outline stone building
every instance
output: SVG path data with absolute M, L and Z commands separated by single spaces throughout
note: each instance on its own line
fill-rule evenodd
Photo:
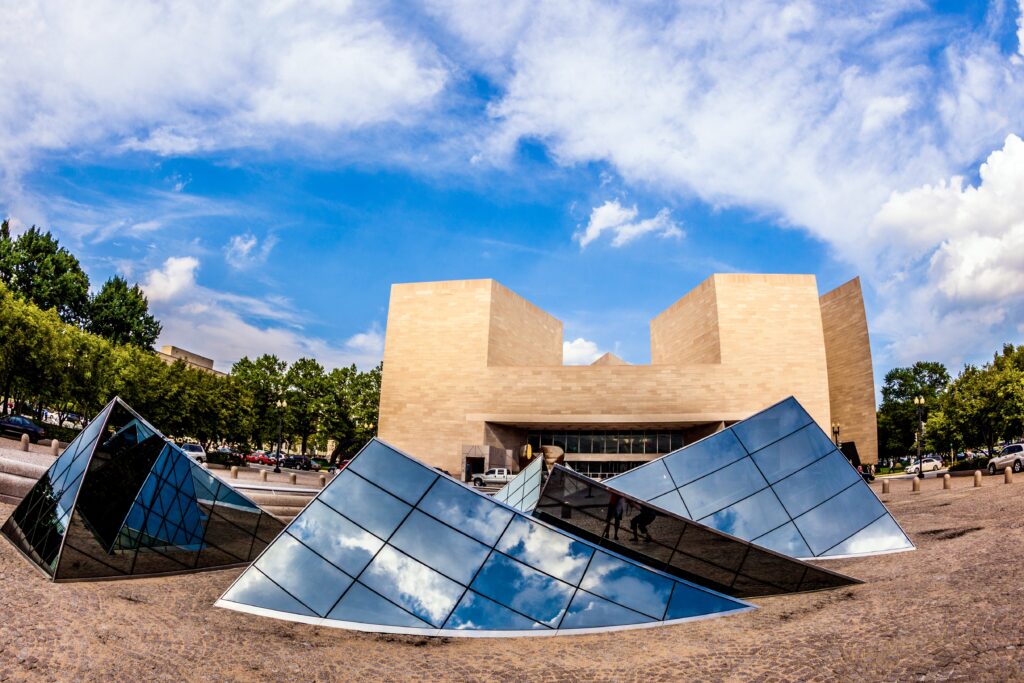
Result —
M 829 435 L 838 427 L 841 441 L 854 446 L 864 464 L 878 461 L 873 378 L 866 316 L 858 278 L 820 296 L 813 275 L 714 274 L 650 321 L 651 363 L 633 366 L 609 353 L 588 366 L 563 366 L 563 323 L 492 279 L 401 284 L 392 286 L 387 326 L 379 424 L 379 437 L 455 474 L 497 466 L 519 467 L 518 455 L 525 444 L 563 447 L 568 465 L 595 477 L 610 477 L 709 435 L 787 397 L 794 396 Z

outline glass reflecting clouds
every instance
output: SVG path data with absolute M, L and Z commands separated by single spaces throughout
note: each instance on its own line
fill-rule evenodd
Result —
M 580 579 L 593 552 L 592 548 L 565 535 L 518 515 L 508 527 L 498 544 L 497 549 L 551 575 L 575 585 Z
M 438 476 L 435 472 L 416 463 L 378 441 L 371 441 L 363 450 L 369 450 L 368 457 L 353 459 L 348 466 L 356 472 L 410 504 L 415 504 Z
M 811 557 L 827 554 L 867 554 L 914 547 L 893 520 L 887 527 L 892 532 L 875 537 L 866 533 L 860 542 L 844 545 L 845 541 L 882 515 L 889 516 L 871 489 L 795 399 L 791 397 L 708 438 L 635 470 L 605 480 L 611 487 L 740 538 L 795 557 Z M 643 474 L 662 461 L 678 486 L 683 505 L 678 507 L 674 498 L 665 490 L 664 479 Z M 858 550 L 844 553 L 829 550 L 840 545 Z
M 605 551 L 594 565 L 595 546 L 513 510 L 375 441 L 354 459 L 266 550 L 257 562 L 224 595 L 218 606 L 245 610 L 245 606 L 277 609 L 261 602 L 264 593 L 273 604 L 289 604 L 249 574 L 268 575 L 299 604 L 322 618 L 317 623 L 353 628 L 362 623 L 368 630 L 415 629 L 427 633 L 553 633 L 563 629 L 623 626 L 662 619 L 674 585 L 686 586 L 723 613 L 751 608 L 747 603 L 693 585 Z M 367 476 L 385 476 L 411 476 L 418 484 L 412 488 L 401 482 L 368 481 Z M 415 507 L 402 502 L 386 489 L 417 500 Z M 389 467 L 368 461 L 378 458 Z

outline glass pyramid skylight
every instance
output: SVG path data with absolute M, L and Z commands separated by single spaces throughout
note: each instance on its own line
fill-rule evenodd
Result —
M 1 529 L 4 534 L 54 581 L 148 575 L 247 564 L 281 531 L 283 524 L 201 467 L 116 397 L 74 440 L 24 498 Z
M 914 549 L 912 543 L 857 471 L 795 399 L 791 397 L 724 430 L 604 482 L 608 486 L 694 521 L 792 557 L 821 558 L 873 554 Z
M 523 512 L 531 512 L 536 505 L 540 495 L 543 473 L 544 457 L 538 456 L 518 474 L 501 489 L 494 494 L 493 498 L 505 503 L 514 508 Z
M 283 619 L 357 630 L 463 636 L 549 635 L 657 625 L 748 610 L 752 605 L 661 572 L 588 543 L 476 491 L 375 439 L 360 451 L 218 600 L 217 606 Z

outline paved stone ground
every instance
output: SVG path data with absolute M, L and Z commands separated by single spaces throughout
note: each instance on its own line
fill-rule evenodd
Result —
M 962 680 L 1024 680 L 1024 573 L 1024 476 L 1013 486 L 1002 485 L 1002 477 L 986 477 L 982 489 L 972 489 L 970 479 L 954 479 L 955 490 L 943 492 L 941 480 L 926 480 L 923 493 L 911 494 L 909 481 L 893 483 L 893 493 L 883 497 L 920 549 L 914 552 L 831 562 L 827 565 L 865 580 L 866 584 L 840 590 L 757 600 L 760 611 L 670 627 L 587 636 L 526 639 L 432 639 L 365 634 L 289 623 L 212 608 L 211 604 L 238 574 L 236 569 L 167 578 L 68 584 L 48 584 L 7 542 L 0 542 L 0 681 L 138 681 L 519 680 L 542 681 L 603 680 L 667 681 L 686 680 Z M 0 515 L 7 516 L 12 507 L 0 504 Z

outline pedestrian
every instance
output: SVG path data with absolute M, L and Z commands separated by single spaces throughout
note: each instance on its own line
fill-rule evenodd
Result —
M 653 540 L 648 530 L 648 525 L 656 519 L 656 513 L 647 506 L 641 505 L 639 514 L 632 518 L 630 522 L 630 526 L 633 533 L 633 543 L 639 542 L 638 531 L 644 535 L 646 541 L 652 542 Z
M 602 538 L 608 538 L 609 531 L 612 524 L 614 524 L 614 540 L 618 540 L 618 534 L 621 522 L 626 506 L 626 501 L 618 493 L 611 492 L 606 513 L 606 525 L 602 534 Z

